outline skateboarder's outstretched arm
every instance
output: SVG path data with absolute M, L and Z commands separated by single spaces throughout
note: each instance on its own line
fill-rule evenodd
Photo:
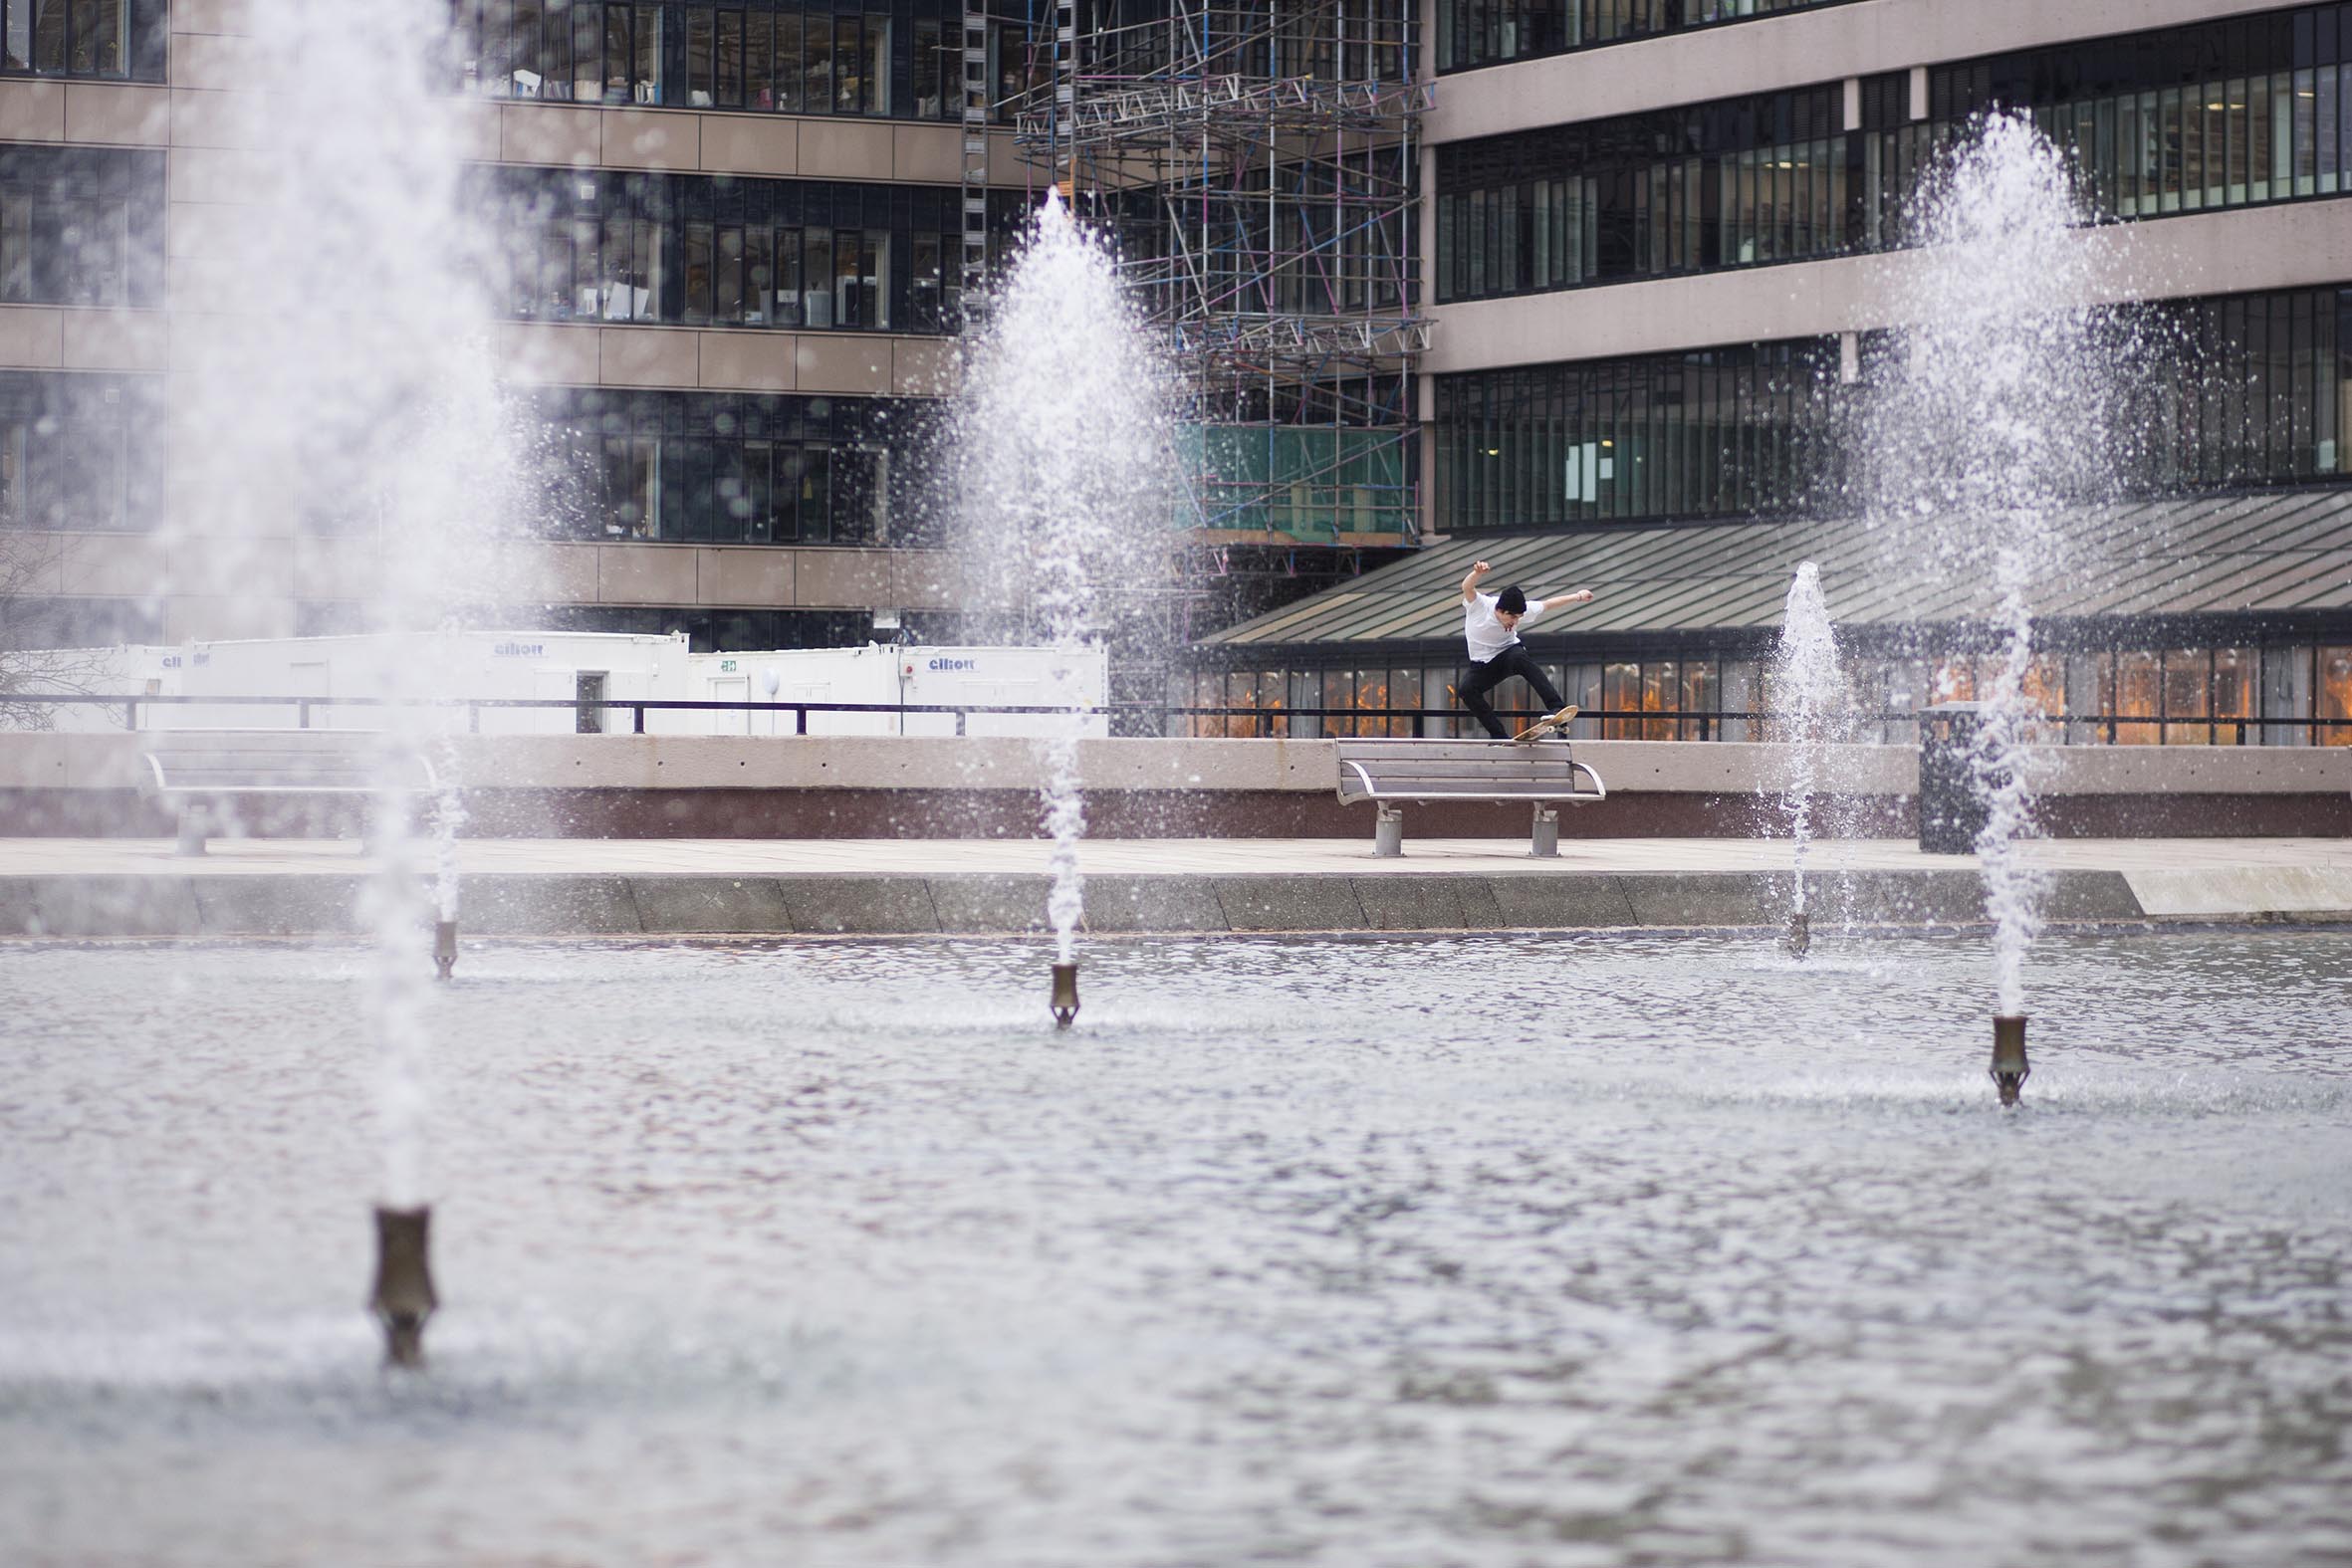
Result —
M 1462 580 L 1461 593 L 1462 602 L 1466 604 L 1472 603 L 1477 596 L 1477 586 L 1480 580 L 1493 569 L 1491 563 L 1483 560 L 1477 561 Z
M 1528 612 L 1522 622 L 1530 621 L 1551 608 L 1590 601 L 1595 595 L 1591 588 L 1579 588 L 1572 591 L 1545 595 L 1529 600 Z

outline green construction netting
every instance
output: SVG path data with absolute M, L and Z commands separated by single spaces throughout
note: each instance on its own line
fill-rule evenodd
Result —
M 1411 535 L 1416 521 L 1416 499 L 1408 479 L 1407 454 L 1412 432 L 1331 427 L 1195 425 L 1179 430 L 1176 449 L 1188 483 L 1175 520 L 1179 527 L 1278 532 L 1307 543 L 1332 542 L 1342 535 Z

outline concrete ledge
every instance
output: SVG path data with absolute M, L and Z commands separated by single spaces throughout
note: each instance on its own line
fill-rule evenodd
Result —
M 1084 885 L 1086 923 L 1089 930 L 1106 933 L 1157 931 L 1222 931 L 1230 929 L 1214 883 L 1206 877 L 1161 877 L 1134 875 L 1089 876 Z M 1046 884 L 1040 878 L 1035 896 L 1042 910 Z
M 1342 877 L 1268 876 L 1218 879 L 1214 885 L 1227 929 L 1236 932 L 1307 930 L 1360 930 L 1373 928 L 1355 894 L 1355 879 Z
M 689 876 L 643 876 L 626 879 L 640 929 L 648 933 L 700 934 L 781 931 L 791 929 L 784 891 L 776 879 L 762 877 Z
M 364 931 L 357 910 L 365 879 L 355 876 L 268 877 L 190 877 L 201 932 L 209 936 L 356 936 Z
M 502 936 L 634 935 L 643 931 L 629 879 L 609 876 L 491 875 L 466 878 L 461 893 L 461 927 L 471 933 Z
M 1635 912 L 1635 924 L 1647 926 L 1762 926 L 1779 923 L 1772 896 L 1772 878 L 1760 874 L 1659 874 L 1626 875 L 1618 879 Z
M 1042 766 L 1034 743 L 999 738 L 616 736 L 462 736 L 457 743 L 471 834 L 487 838 L 997 839 L 1035 836 Z M 2037 823 L 2049 838 L 2352 837 L 2352 748 L 2096 748 L 2046 749 Z M 1372 838 L 1372 808 L 1337 803 L 1332 743 L 1265 740 L 1093 740 L 1080 746 L 1090 839 Z M 1609 798 L 1559 815 L 1562 838 L 1751 838 L 1759 831 L 1759 806 L 1786 774 L 1782 748 L 1740 743 L 1586 742 L 1575 748 L 1609 783 Z M 138 788 L 145 735 L 121 734 L 0 735 L 0 837 L 168 837 L 172 813 Z M 1907 747 L 1838 748 L 1838 792 L 1821 800 L 1823 818 L 1862 838 L 1908 838 L 1915 833 L 1916 753 Z M 269 839 L 350 836 L 363 825 L 363 805 L 341 797 L 247 796 L 224 801 L 237 834 Z M 1404 804 L 1405 854 L 1427 839 L 1523 836 L 1526 806 L 1476 800 Z
M 2155 870 L 2124 873 L 2135 898 L 2152 917 L 2181 919 L 2237 917 L 2253 912 L 2278 915 L 2336 914 L 2352 908 L 2352 872 L 2330 867 L 2229 867 L 2206 870 Z
M 1047 932 L 1046 897 L 1049 884 L 1046 878 L 999 875 L 965 875 L 929 878 L 928 885 L 938 930 L 949 933 L 1006 934 L 1038 934 Z
M 1559 929 L 1641 925 L 1641 919 L 1625 889 L 1624 878 L 1617 876 L 1528 876 L 1489 878 L 1490 891 L 1496 903 L 1500 924 L 1509 927 Z
M 2080 870 L 2060 873 L 2052 878 L 2040 905 L 2044 918 L 2055 921 L 2141 920 L 2147 914 L 2122 872 Z
M 901 790 L 952 791 L 1035 790 L 1046 781 L 1046 763 L 1036 742 L 1001 738 L 564 735 L 453 736 L 457 778 L 478 794 L 518 790 Z M 2352 748 L 2225 747 L 2073 747 L 2038 749 L 2041 795 L 2343 793 L 2352 789 Z M 1096 739 L 1079 743 L 1080 784 L 1091 793 L 1334 793 L 1337 775 L 1332 741 Z M 1585 741 L 1574 746 L 1616 792 L 1752 796 L 1780 787 L 1789 771 L 1787 749 L 1774 745 L 1723 742 Z M 140 784 L 145 734 L 0 734 L 0 789 L 117 789 Z M 1916 790 L 1917 753 L 1911 746 L 1836 747 L 1824 776 L 1838 792 L 1859 796 L 1908 796 Z
M 783 929 L 810 934 L 925 934 L 942 930 L 927 880 L 921 878 L 843 875 L 779 878 L 791 924 Z
M 1848 911 L 1837 906 L 1848 902 L 1853 919 L 1900 925 L 1970 925 L 1986 921 L 1981 877 L 1972 870 L 1928 870 L 1913 872 L 1854 872 L 1842 878 L 1825 878 L 1820 885 L 1823 904 L 1834 918 L 1844 918 Z
M 1785 919 L 1789 883 L 1784 873 L 1573 872 L 1554 869 L 1521 873 L 1437 872 L 1420 875 L 1104 876 L 1087 879 L 1087 930 L 1096 934 L 1775 928 Z M 580 874 L 479 874 L 466 879 L 460 925 L 466 935 L 527 938 L 588 936 L 1044 934 L 1047 878 L 1025 875 L 623 876 Z M 356 913 L 361 879 L 338 873 L 265 873 L 232 875 L 27 876 L 0 878 L 0 938 L 351 937 L 363 934 Z M 2352 874 L 2225 867 L 2211 872 L 2051 871 L 2043 911 L 2055 923 L 2352 918 Z M 1984 914 L 1974 872 L 1923 870 L 1820 875 L 1813 885 L 1816 920 L 1907 926 L 1981 926 Z

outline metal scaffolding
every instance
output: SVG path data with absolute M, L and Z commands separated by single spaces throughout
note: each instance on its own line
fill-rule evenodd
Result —
M 1419 123 L 1430 94 L 1411 80 L 1416 0 L 1034 0 L 1028 71 L 1005 80 L 1024 157 L 1066 192 L 1080 215 L 1112 228 L 1121 270 L 1168 340 L 1186 379 L 1193 414 L 1179 441 L 1190 496 L 1184 523 L 1195 545 L 1407 546 L 1417 533 L 1417 425 L 1412 376 L 1430 330 L 1421 314 L 1415 209 Z

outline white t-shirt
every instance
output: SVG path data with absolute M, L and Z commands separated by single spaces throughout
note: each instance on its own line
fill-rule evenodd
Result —
M 1470 659 L 1475 663 L 1486 663 L 1520 640 L 1516 629 L 1507 629 L 1496 616 L 1497 594 L 1478 593 L 1465 606 L 1465 631 Z M 1545 600 L 1529 599 L 1519 623 L 1523 627 L 1537 617 L 1545 607 Z

